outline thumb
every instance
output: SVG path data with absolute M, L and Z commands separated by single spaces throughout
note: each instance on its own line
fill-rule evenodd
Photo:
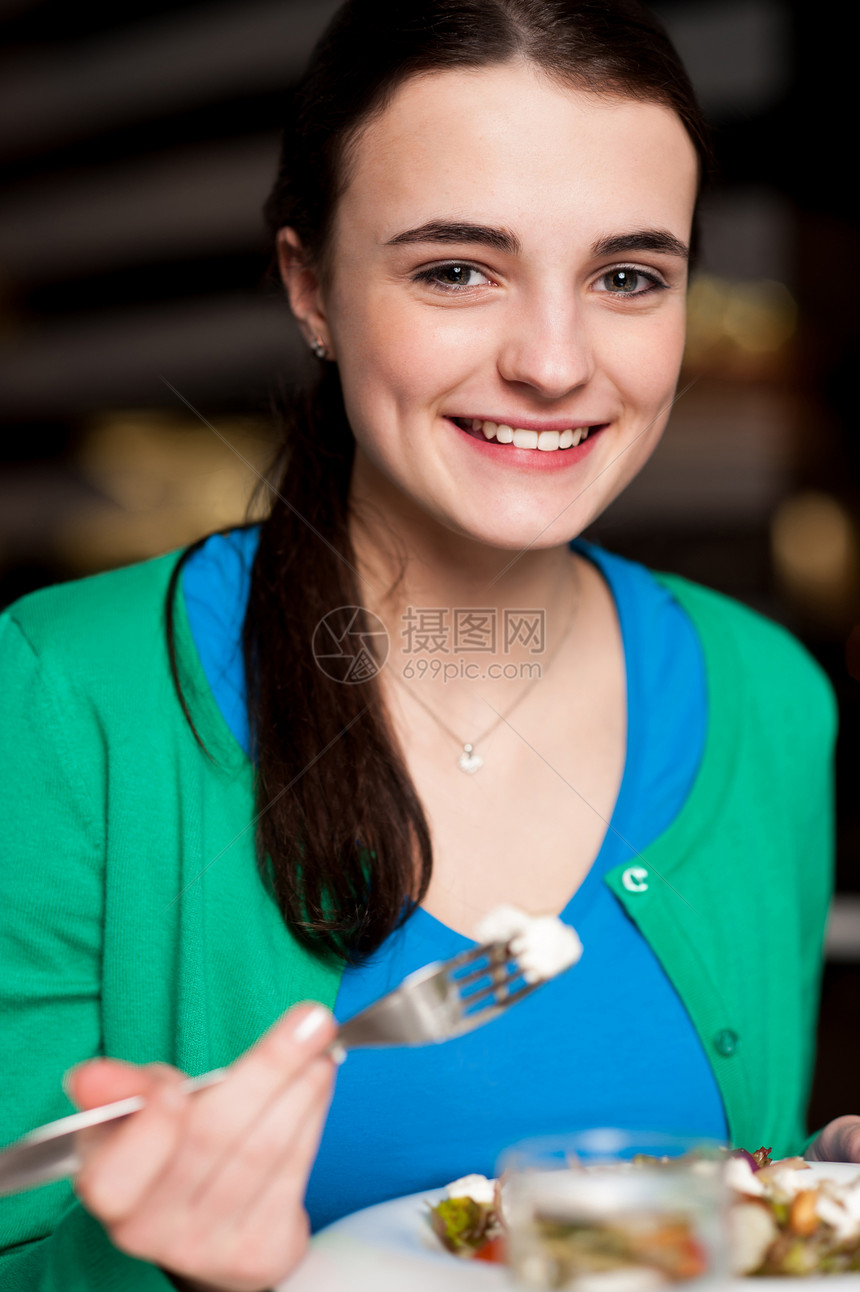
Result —
M 68 1096 L 81 1111 L 136 1095 L 147 1096 L 164 1081 L 165 1077 L 171 1070 L 164 1065 L 152 1064 L 144 1067 L 108 1058 L 97 1058 L 78 1065 L 68 1070 L 63 1079 L 63 1088 Z

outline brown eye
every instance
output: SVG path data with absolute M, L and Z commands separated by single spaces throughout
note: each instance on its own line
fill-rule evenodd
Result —
M 637 271 L 622 269 L 618 269 L 604 276 L 609 290 L 624 293 L 634 293 L 643 277 Z
M 469 275 L 473 272 L 470 266 L 456 264 L 452 264 L 440 268 L 437 272 L 440 280 L 444 281 L 452 285 L 459 286 L 468 285 Z
M 641 270 L 629 267 L 619 267 L 603 273 L 598 280 L 599 290 L 618 296 L 638 297 L 663 289 L 665 284 L 652 275 Z
M 421 282 L 441 291 L 455 292 L 459 289 L 467 289 L 487 285 L 489 281 L 486 274 L 476 266 L 461 262 L 450 262 L 421 271 L 414 276 L 414 281 Z

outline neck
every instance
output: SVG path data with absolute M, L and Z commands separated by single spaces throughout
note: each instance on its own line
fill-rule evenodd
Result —
M 388 666 L 402 678 L 418 681 L 418 690 L 425 700 L 435 693 L 442 713 L 457 715 L 464 730 L 486 724 L 487 706 L 475 692 L 475 669 L 480 669 L 482 696 L 502 707 L 527 686 L 537 664 L 541 672 L 559 642 L 569 646 L 579 625 L 571 622 L 578 598 L 576 560 L 566 545 L 523 551 L 486 545 L 443 524 L 427 511 L 418 508 L 359 453 L 351 487 L 351 534 L 364 605 L 381 619 L 389 636 Z M 475 635 L 457 643 L 454 624 L 463 625 L 463 611 L 475 610 Z M 488 677 L 487 668 L 494 663 L 507 667 Z

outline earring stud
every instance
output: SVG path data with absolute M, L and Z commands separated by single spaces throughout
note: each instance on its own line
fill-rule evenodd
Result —
M 319 359 L 325 359 L 328 354 L 327 348 L 323 341 L 319 337 L 315 337 L 311 344 L 311 348 L 315 356 Z

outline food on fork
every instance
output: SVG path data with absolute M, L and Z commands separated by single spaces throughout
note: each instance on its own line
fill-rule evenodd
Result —
M 512 955 L 517 959 L 526 982 L 533 983 L 551 979 L 578 961 L 582 953 L 582 945 L 574 929 L 556 916 L 532 916 L 511 905 L 501 905 L 486 915 L 475 930 L 475 938 L 479 943 L 509 942 Z

